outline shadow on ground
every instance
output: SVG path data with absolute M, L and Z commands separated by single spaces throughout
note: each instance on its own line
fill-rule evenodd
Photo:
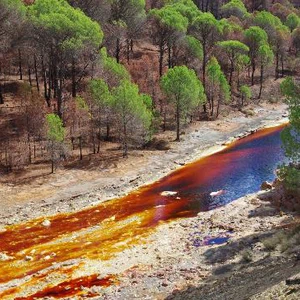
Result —
M 222 300 L 239 300 L 248 299 L 256 294 L 258 294 L 300 272 L 300 263 L 295 252 L 288 256 L 282 255 L 273 256 L 262 250 L 260 252 L 262 255 L 255 261 L 247 260 L 244 253 L 259 245 L 261 241 L 280 231 L 278 229 L 265 233 L 261 233 L 247 236 L 219 247 L 208 249 L 204 254 L 205 260 L 208 265 L 212 265 L 213 269 L 213 275 L 204 281 L 199 283 L 199 286 L 190 286 L 183 290 L 175 291 L 165 299 L 177 299 Z M 232 259 L 240 254 L 241 259 L 232 261 Z

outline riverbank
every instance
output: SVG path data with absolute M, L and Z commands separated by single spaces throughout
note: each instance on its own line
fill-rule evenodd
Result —
M 282 212 L 271 206 L 269 202 L 261 200 L 258 194 L 248 195 L 225 206 L 212 211 L 199 213 L 197 217 L 165 223 L 153 229 L 149 235 L 141 236 L 134 246 L 124 245 L 124 249 L 108 260 L 104 260 L 83 256 L 67 262 L 55 260 L 56 252 L 51 252 L 43 245 L 37 245 L 29 251 L 30 255 L 18 254 L 18 263 L 24 255 L 24 261 L 35 262 L 35 255 L 40 254 L 40 248 L 46 249 L 41 253 L 45 260 L 54 259 L 53 266 L 27 276 L 0 285 L 0 299 L 13 299 L 17 297 L 31 295 L 40 290 L 43 299 L 63 282 L 68 285 L 68 280 L 97 274 L 99 278 L 112 277 L 114 283 L 109 286 L 86 286 L 79 282 L 80 300 L 86 295 L 95 295 L 94 299 L 149 299 L 180 298 L 199 299 L 203 285 L 205 294 L 206 279 L 211 283 L 239 274 L 256 265 L 262 267 L 270 265 L 270 253 L 264 250 L 263 241 L 277 226 L 291 222 L 294 218 L 292 214 Z M 247 131 L 251 132 L 262 126 L 271 126 L 282 122 L 283 111 L 265 109 L 258 118 L 246 119 L 240 118 L 220 121 L 231 124 L 221 130 L 211 128 L 217 124 L 205 123 L 198 129 L 193 128 L 184 137 L 185 141 L 179 144 L 174 142 L 171 151 L 148 156 L 145 163 L 121 178 L 106 178 L 107 182 L 114 181 L 85 195 L 66 198 L 64 194 L 29 204 L 20 205 L 16 208 L 10 208 L 11 216 L 5 216 L 5 209 L 1 221 L 3 225 L 22 222 L 35 217 L 44 217 L 60 212 L 73 212 L 85 207 L 94 206 L 107 199 L 120 196 L 136 187 L 159 178 L 186 163 L 219 149 L 225 143 L 235 137 L 241 136 Z M 96 225 L 58 237 L 59 243 L 76 242 L 80 239 L 88 246 L 91 233 L 105 230 Z M 271 257 L 271 262 L 276 261 L 278 266 L 283 266 L 278 260 L 281 255 Z M 68 271 L 68 277 L 61 270 L 67 271 L 68 266 L 74 267 L 74 271 Z M 298 269 L 293 268 L 290 273 L 285 272 L 283 276 L 289 276 Z M 35 221 L 24 226 L 37 226 Z M 126 163 L 134 163 L 132 156 Z M 266 284 L 261 284 L 261 289 L 267 289 Z M 280 274 L 276 280 L 285 279 Z M 212 291 L 218 292 L 217 285 Z M 108 225 L 115 220 L 107 220 Z M 213 244 L 224 241 L 222 245 Z M 248 281 L 242 285 L 249 286 Z M 50 222 L 47 226 L 55 226 Z M 244 299 L 237 297 L 228 299 Z M 68 299 L 78 299 L 74 296 Z M 87 188 L 84 184 L 81 188 Z M 19 290 L 13 288 L 18 286 Z
M 9 225 L 25 221 L 32 218 L 51 215 L 60 213 L 77 211 L 86 207 L 96 205 L 103 201 L 122 196 L 139 187 L 159 179 L 185 164 L 220 150 L 224 147 L 223 145 L 260 128 L 274 126 L 287 121 L 286 105 L 282 104 L 267 104 L 253 106 L 253 116 L 247 117 L 239 111 L 213 122 L 197 122 L 191 125 L 183 136 L 180 143 L 174 141 L 174 132 L 167 133 L 171 149 L 165 151 L 137 150 L 131 152 L 128 159 L 117 159 L 112 166 L 103 168 L 101 165 L 92 169 L 86 170 L 80 168 L 70 169 L 59 169 L 55 174 L 34 178 L 30 178 L 25 181 L 18 182 L 0 183 L 1 198 L 0 203 L 0 226 Z

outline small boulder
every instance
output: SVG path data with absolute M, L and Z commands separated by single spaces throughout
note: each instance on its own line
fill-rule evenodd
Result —
M 5 253 L 0 252 L 0 261 L 7 261 L 11 259 L 13 258 Z
M 45 219 L 42 223 L 42 224 L 44 227 L 48 227 L 52 224 L 51 223 L 49 220 Z
M 266 181 L 262 183 L 261 186 L 261 190 L 268 190 L 272 189 L 272 183 L 271 183 L 267 181 Z
M 31 256 L 25 256 L 25 261 L 32 261 L 33 259 L 33 257 Z
M 160 195 L 163 196 L 173 196 L 177 194 L 177 192 L 173 191 L 163 191 L 163 193 L 162 191 Z

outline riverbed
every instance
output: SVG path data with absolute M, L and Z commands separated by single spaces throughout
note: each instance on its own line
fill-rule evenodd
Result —
M 184 218 L 198 216 L 198 221 L 192 220 L 193 228 L 189 227 L 189 232 L 181 232 L 185 242 L 194 255 L 197 248 L 225 243 L 235 238 L 237 228 L 233 221 L 222 223 L 222 230 L 211 225 L 216 221 L 208 220 L 200 213 L 220 207 L 232 201 L 240 194 L 258 191 L 260 180 L 274 177 L 274 171 L 283 154 L 280 150 L 280 140 L 279 136 L 282 126 L 265 129 L 235 142 L 221 151 L 186 166 L 153 184 L 143 187 L 123 198 L 113 200 L 76 213 L 59 215 L 46 219 L 37 219 L 18 225 L 7 227 L 1 235 L 0 251 L 2 256 L 0 281 L 5 292 L 0 295 L 4 299 L 30 299 L 50 296 L 61 297 L 79 296 L 94 297 L 94 293 L 102 294 L 104 288 L 109 291 L 110 286 L 114 287 L 119 285 L 121 280 L 120 267 L 114 267 L 113 263 L 132 251 L 137 253 L 141 247 L 146 250 L 148 241 L 161 231 L 163 222 Z M 166 246 L 157 248 L 149 256 L 141 255 L 139 264 L 147 266 L 157 252 L 166 251 Z M 258 167 L 258 179 L 248 183 L 247 179 L 254 174 L 252 169 L 247 174 L 245 166 Z M 174 233 L 155 241 L 162 244 L 167 238 L 169 247 L 179 250 L 177 245 L 172 245 Z M 91 263 L 106 272 L 85 274 L 92 271 Z M 130 270 L 130 260 L 121 263 L 123 271 Z M 226 169 L 229 180 L 228 184 L 224 183 L 223 175 Z M 18 288 L 11 287 L 11 283 L 17 281 L 21 283 Z M 215 195 L 215 190 L 222 191 L 219 195 Z M 26 297 L 28 288 L 32 294 Z M 14 294 L 26 296 L 15 298 Z M 247 183 L 247 190 L 244 185 L 240 183 Z M 68 286 L 68 293 L 63 289 Z M 227 189 L 229 183 L 232 189 Z M 52 281 L 49 287 L 49 277 Z M 167 287 L 170 283 L 163 283 Z M 92 287 L 97 290 L 91 292 Z M 181 255 L 184 257 L 184 249 Z M 110 267 L 107 271 L 107 263 Z M 248 204 L 247 209 L 252 206 Z M 61 266 L 72 266 L 66 268 Z
M 56 202 L 51 199 L 17 208 L 17 215 L 12 208 L 11 213 L 0 220 L 4 223 L 15 223 L 16 225 L 4 228 L 1 270 L 1 299 L 14 299 L 18 297 L 25 299 L 33 299 L 34 294 L 40 299 L 53 295 L 75 298 L 90 297 L 97 299 L 153 299 L 166 296 L 176 289 L 181 289 L 188 285 L 199 283 L 200 278 L 205 278 L 212 273 L 214 263 L 206 260 L 205 254 L 208 249 L 216 247 L 219 241 L 232 243 L 244 236 L 269 229 L 287 219 L 287 215 L 281 216 L 275 211 L 271 215 L 264 218 L 253 213 L 261 205 L 266 206 L 255 196 L 248 196 L 224 206 L 227 200 L 222 200 L 230 194 L 230 190 L 221 185 L 210 187 L 200 194 L 209 199 L 208 204 L 199 209 L 189 203 L 189 197 L 184 189 L 172 188 L 175 184 L 170 185 L 169 176 L 155 184 L 161 187 L 157 190 L 156 199 L 162 199 L 154 203 L 146 197 L 137 202 L 130 214 L 130 206 L 133 200 L 154 187 L 145 187 L 127 197 L 129 201 L 123 214 L 116 204 L 118 200 L 103 202 L 107 198 L 116 196 L 121 189 L 123 193 L 145 181 L 161 177 L 168 169 L 156 169 L 153 160 L 151 172 L 122 178 L 113 188 L 109 187 L 108 191 L 114 190 L 111 197 L 108 193 L 102 199 L 97 200 L 98 195 L 104 191 L 92 192 L 86 197 L 58 198 Z M 198 145 L 205 134 L 197 130 L 193 134 L 193 140 L 199 147 L 185 155 L 170 152 L 163 155 L 171 168 L 179 167 L 186 161 L 210 153 Z M 68 212 L 88 205 L 91 207 L 84 211 L 50 217 L 55 211 Z M 221 144 L 225 143 L 227 138 L 220 134 L 221 140 L 213 151 L 224 149 L 221 153 L 226 156 L 226 152 L 230 147 L 225 149 Z M 255 122 L 242 120 L 249 131 L 258 126 L 257 118 Z M 218 135 L 207 131 L 213 145 Z M 224 191 L 220 197 L 211 197 L 211 192 Z M 172 197 L 161 195 L 166 191 L 173 192 Z M 275 118 L 271 113 L 269 119 L 280 119 L 280 111 Z M 37 218 L 19 225 L 21 220 L 28 220 L 35 216 Z M 240 128 L 234 135 L 238 135 L 246 129 Z M 219 199 L 216 206 L 212 205 L 215 199 Z M 180 174 L 184 168 L 179 168 L 176 174 Z M 260 117 L 260 121 L 267 119 L 265 115 Z M 229 137 L 234 134 L 228 132 Z

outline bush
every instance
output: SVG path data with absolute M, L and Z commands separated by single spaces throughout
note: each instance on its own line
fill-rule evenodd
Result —
M 251 109 L 241 109 L 241 112 L 247 116 L 245 117 L 250 117 L 255 115 L 255 112 Z
M 272 237 L 264 239 L 262 242 L 266 250 L 271 251 L 275 250 L 280 245 L 282 244 L 282 241 L 286 240 L 286 234 L 285 236 L 284 232 L 280 232 L 276 234 L 275 233 Z
M 154 138 L 152 140 L 148 142 L 145 146 L 147 148 L 159 150 L 163 151 L 165 150 L 169 150 L 171 148 L 169 142 L 165 140 Z
M 300 166 L 296 166 L 296 165 L 291 164 L 289 165 L 280 167 L 278 174 L 279 177 L 283 182 L 285 189 L 291 194 L 295 196 L 300 195 Z
M 253 252 L 252 254 L 251 250 L 247 249 L 243 251 L 242 250 L 241 256 L 242 254 L 242 261 L 246 263 L 252 262 L 253 260 Z

